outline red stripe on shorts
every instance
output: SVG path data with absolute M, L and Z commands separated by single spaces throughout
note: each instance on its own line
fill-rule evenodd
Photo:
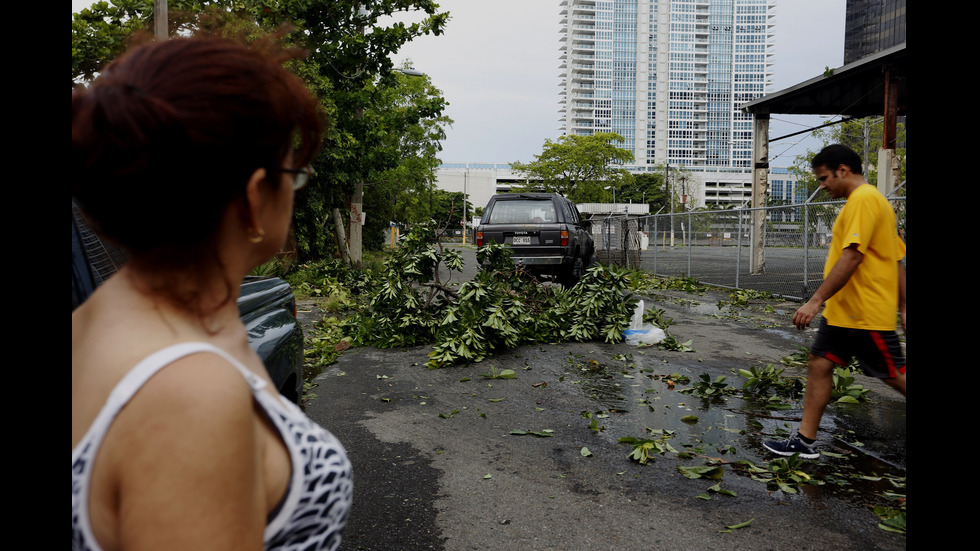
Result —
M 875 344 L 882 356 L 888 370 L 889 378 L 893 378 L 897 376 L 897 370 L 893 360 L 893 358 L 886 344 L 878 331 L 870 331 L 870 334 Z
M 839 357 L 833 354 L 828 352 L 823 356 L 827 359 L 831 361 L 836 365 L 845 366 L 845 362 Z

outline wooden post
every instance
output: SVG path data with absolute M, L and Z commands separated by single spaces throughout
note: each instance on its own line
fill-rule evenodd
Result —
M 753 208 L 751 216 L 750 267 L 750 274 L 758 275 L 765 273 L 764 248 L 765 216 L 764 206 L 767 188 L 769 161 L 768 162 L 768 148 L 769 114 L 762 114 L 756 113 L 753 118 L 753 166 L 751 204 Z

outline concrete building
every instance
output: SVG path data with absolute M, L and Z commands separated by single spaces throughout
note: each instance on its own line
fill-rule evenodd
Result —
M 612 131 L 626 138 L 620 146 L 634 152 L 635 166 L 627 167 L 634 172 L 661 171 L 663 166 L 681 167 L 698 179 L 699 194 L 691 203 L 697 206 L 740 204 L 749 198 L 751 183 L 752 116 L 739 111 L 739 105 L 762 96 L 771 82 L 771 57 L 775 0 L 561 0 L 561 54 L 560 127 L 565 135 L 584 135 Z
M 514 173 L 507 163 L 469 162 L 465 163 L 445 163 L 439 166 L 436 172 L 436 187 L 449 192 L 462 192 L 467 196 L 470 203 L 474 208 L 482 208 L 486 206 L 491 196 L 496 193 L 508 191 L 513 184 L 523 181 L 518 174 Z

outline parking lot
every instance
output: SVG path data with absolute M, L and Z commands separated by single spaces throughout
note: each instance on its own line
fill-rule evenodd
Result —
M 668 386 L 663 377 L 677 372 L 696 382 L 702 373 L 741 387 L 737 369 L 777 362 L 806 343 L 808 336 L 788 327 L 794 302 L 760 301 L 739 312 L 719 311 L 715 303 L 726 295 L 712 292 L 702 296 L 671 292 L 648 298 L 646 306 L 662 308 L 676 322 L 669 330 L 681 341 L 692 340 L 693 353 L 638 348 L 623 344 L 585 343 L 520 347 L 477 364 L 434 370 L 424 368 L 429 348 L 351 350 L 317 380 L 316 398 L 307 408 L 313 418 L 341 437 L 355 465 L 355 504 L 343 549 L 750 549 L 905 548 L 905 536 L 882 531 L 867 504 L 884 502 L 883 491 L 905 476 L 905 399 L 873 380 L 859 378 L 873 390 L 871 403 L 830 407 L 820 430 L 826 455 L 801 470 L 826 485 L 802 485 L 796 495 L 775 490 L 746 473 L 742 461 L 765 468 L 772 458 L 763 451 L 761 440 L 797 425 L 800 409 L 770 410 L 731 394 L 723 400 L 706 400 L 680 392 L 686 385 Z M 628 457 L 632 448 L 618 442 L 619 437 L 652 437 L 649 429 L 671 431 L 673 448 L 693 453 L 688 460 L 668 452 L 643 466 Z M 685 479 L 679 468 L 716 463 L 724 470 L 721 480 Z M 884 482 L 870 483 L 860 477 L 871 472 L 887 475 Z M 514 370 L 516 379 L 487 378 L 506 369 Z M 732 496 L 708 490 L 717 483 Z M 790 368 L 785 375 L 804 375 L 801 368 Z

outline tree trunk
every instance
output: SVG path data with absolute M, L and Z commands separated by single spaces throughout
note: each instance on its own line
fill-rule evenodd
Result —
M 338 248 L 342 260 L 345 264 L 350 265 L 350 254 L 342 217 L 339 208 L 333 208 L 333 214 L 335 226 L 335 233 L 338 243 Z

